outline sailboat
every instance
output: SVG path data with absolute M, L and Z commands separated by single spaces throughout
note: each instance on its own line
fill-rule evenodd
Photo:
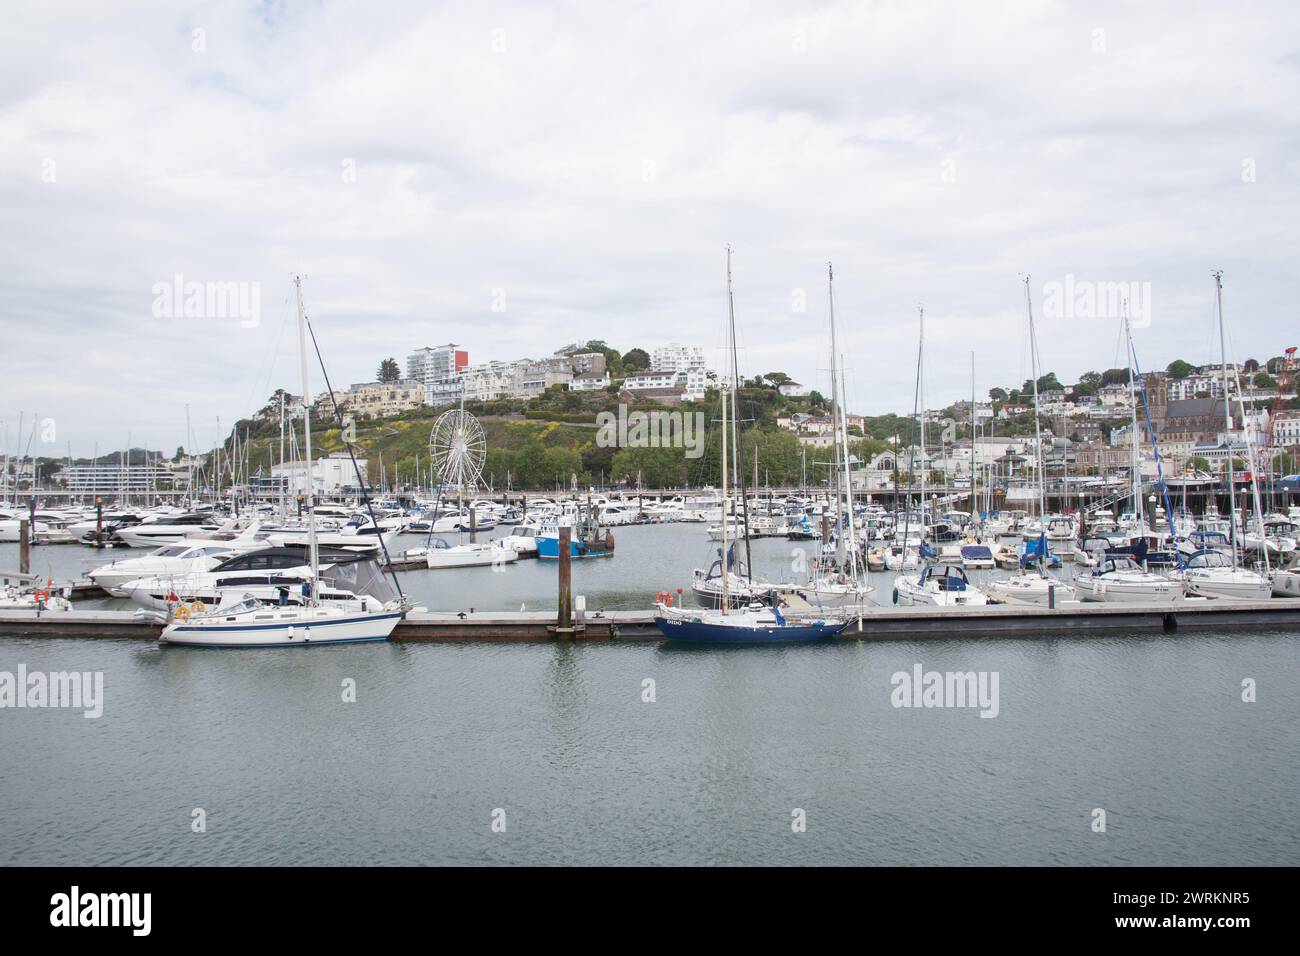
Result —
M 1041 528 L 1041 520 L 1038 538 L 1028 541 L 1016 574 L 1005 578 L 996 578 L 988 582 L 986 587 L 990 597 L 997 601 L 1016 604 L 1054 605 L 1056 601 L 1073 601 L 1076 596 L 1074 589 L 1068 584 L 1048 574 L 1046 568 L 1049 553 L 1050 523 L 1047 529 Z M 1024 280 L 1030 341 L 1030 357 L 1036 443 L 1035 448 L 1035 469 L 1038 481 L 1040 519 L 1046 515 L 1045 465 L 1039 409 L 1038 380 L 1039 373 L 1036 334 L 1033 316 L 1029 275 L 1024 275 Z M 1072 523 L 1069 538 L 1074 536 Z
M 930 517 L 926 502 L 926 481 L 928 466 L 925 441 L 924 343 L 924 311 L 922 307 L 919 311 L 919 336 L 915 412 L 919 428 L 921 460 L 920 465 L 921 475 L 920 490 L 922 511 L 920 517 L 921 538 L 917 557 L 922 563 L 919 575 L 901 574 L 894 579 L 893 603 L 903 606 L 938 606 L 983 605 L 988 603 L 987 595 L 972 584 L 960 566 L 934 563 L 937 554 L 925 534 Z M 910 533 L 911 515 L 910 510 L 904 522 L 902 562 L 906 566 L 908 537 Z
M 1132 542 L 1129 548 L 1112 548 L 1096 552 L 1096 564 L 1089 573 L 1075 576 L 1074 583 L 1080 598 L 1085 601 L 1109 603 L 1172 603 L 1183 599 L 1184 590 L 1182 582 L 1148 570 L 1145 563 L 1150 551 L 1143 509 L 1138 436 L 1138 395 L 1136 383 L 1139 372 L 1132 340 L 1131 328 L 1126 303 L 1123 310 L 1123 325 L 1127 344 L 1130 399 L 1132 404 L 1131 441 L 1131 480 L 1134 510 L 1130 516 L 1121 515 L 1118 526 L 1125 529 Z M 1153 435 L 1153 446 L 1159 451 Z
M 1264 600 L 1272 597 L 1274 589 L 1272 576 L 1268 572 L 1268 549 L 1261 549 L 1265 573 L 1238 566 L 1235 544 L 1226 555 L 1215 551 L 1199 551 L 1186 560 L 1186 567 L 1180 575 L 1188 593 L 1203 597 L 1254 600 Z M 1232 431 L 1224 322 L 1222 307 L 1222 271 L 1213 273 L 1216 284 L 1216 308 L 1220 335 L 1223 396 L 1225 419 L 1225 437 L 1230 438 Z M 1251 467 L 1251 484 L 1260 539 L 1265 537 L 1256 468 Z M 1229 495 L 1231 506 L 1231 527 L 1237 529 L 1236 498 L 1231 477 L 1232 457 L 1230 448 L 1227 463 L 1229 474 Z M 1248 429 L 1243 429 L 1246 434 L 1248 455 L 1253 459 Z
M 728 455 L 734 421 L 728 423 L 728 384 L 725 380 L 721 386 L 722 427 L 721 472 L 721 511 L 722 515 L 720 560 L 714 564 L 717 569 L 718 609 L 698 611 L 671 607 L 662 597 L 658 603 L 654 620 L 661 633 L 670 640 L 706 643 L 761 643 L 814 641 L 832 637 L 848 626 L 848 619 L 833 621 L 821 619 L 796 623 L 788 621 L 778 607 L 749 603 L 742 609 L 734 610 L 732 588 L 733 582 L 752 589 L 752 582 L 736 581 L 732 568 L 735 553 L 728 543 L 729 522 L 724 519 L 730 512 L 731 503 L 729 481 L 731 466 Z M 734 304 L 731 280 L 731 250 L 727 247 L 727 279 L 729 328 L 733 335 L 733 385 L 739 385 L 734 353 Z M 700 571 L 696 571 L 696 595 L 700 593 Z
M 836 568 L 816 575 L 806 586 L 799 589 L 810 602 L 820 607 L 842 607 L 865 604 L 867 595 L 874 589 L 864 581 L 863 556 L 859 549 L 856 534 L 846 416 L 846 396 L 842 374 L 838 374 L 837 369 L 841 360 L 837 350 L 833 287 L 833 266 L 828 262 L 828 296 L 831 342 L 831 380 L 832 426 L 834 430 L 834 467 L 837 487 L 842 486 L 843 496 L 836 492 L 835 511 L 842 514 L 836 539 Z
M 319 553 L 316 530 L 314 475 L 312 470 L 311 417 L 308 413 L 304 417 L 308 510 L 308 530 L 309 574 L 302 586 L 303 604 L 292 606 L 267 605 L 253 595 L 233 598 L 235 603 L 192 615 L 178 608 L 175 617 L 163 630 L 160 641 L 165 644 L 222 647 L 274 647 L 361 642 L 386 640 L 406 611 L 398 601 L 387 601 L 380 610 L 336 604 L 324 605 L 317 598 L 320 581 Z M 300 276 L 295 276 L 303 401 L 304 409 L 311 409 L 307 356 L 307 331 Z

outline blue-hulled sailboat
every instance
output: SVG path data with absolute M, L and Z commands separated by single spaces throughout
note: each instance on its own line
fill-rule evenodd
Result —
M 768 643 L 816 641 L 831 638 L 847 627 L 848 619 L 840 621 L 821 619 L 797 622 L 789 622 L 778 607 L 752 604 L 740 610 L 733 610 L 731 598 L 736 576 L 729 568 L 721 568 L 722 555 L 732 555 L 728 542 L 730 500 L 728 483 L 730 428 L 728 420 L 728 383 L 724 381 L 720 387 L 722 415 L 721 486 L 722 514 L 718 585 L 718 611 L 674 609 L 662 600 L 658 603 L 655 623 L 667 639 L 674 641 L 709 643 Z M 731 286 L 730 251 L 727 247 L 727 276 L 730 324 L 734 329 L 734 309 Z M 732 382 L 740 381 L 733 348 Z

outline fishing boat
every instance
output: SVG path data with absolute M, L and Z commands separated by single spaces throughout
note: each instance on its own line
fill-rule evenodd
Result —
M 388 584 L 382 577 L 370 582 L 356 581 L 350 591 L 360 596 L 371 596 L 380 602 L 380 610 L 319 602 L 321 577 L 315 515 L 315 488 L 307 488 L 309 574 L 302 586 L 303 603 L 297 605 L 269 606 L 254 595 L 240 596 L 231 603 L 194 613 L 185 605 L 178 606 L 159 638 L 162 644 L 219 647 L 279 647 L 362 642 L 386 640 L 405 613 L 405 604 L 392 594 L 377 589 Z M 311 408 L 307 355 L 307 323 L 300 278 L 295 275 L 303 406 Z M 305 460 L 312 461 L 311 416 L 304 416 Z M 358 485 L 366 485 L 358 468 Z M 308 482 L 315 483 L 308 468 Z

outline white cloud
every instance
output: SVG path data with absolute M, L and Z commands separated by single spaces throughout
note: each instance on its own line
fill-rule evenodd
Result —
M 575 338 L 601 337 L 625 349 L 676 339 L 722 344 L 724 244 L 733 243 L 743 368 L 750 372 L 783 369 L 812 386 L 826 378 L 825 261 L 834 259 L 851 400 L 864 411 L 902 410 L 911 404 L 916 302 L 927 303 L 929 399 L 946 402 L 968 393 L 969 353 L 975 351 L 980 391 L 1026 377 L 1019 274 L 1152 282 L 1155 313 L 1137 345 L 1147 364 L 1212 359 L 1210 269 L 1225 268 L 1234 341 L 1261 360 L 1289 345 L 1289 310 L 1296 297 L 1300 10 L 1279 1 L 1233 17 L 1215 5 L 1090 4 L 781 5 L 411 4 L 174 4 L 10 10 L 0 48 L 0 329 L 5 344 L 0 417 L 15 424 L 19 410 L 53 416 L 78 454 L 132 440 L 169 450 L 182 441 L 187 403 L 201 442 L 296 378 L 291 331 L 283 328 L 290 271 L 306 272 L 308 302 L 335 383 L 367 380 L 382 358 L 435 342 L 465 342 L 475 360 L 544 354 Z M 262 283 L 264 319 L 254 330 L 231 320 L 159 320 L 150 314 L 152 284 L 174 276 Z M 1043 321 L 1042 360 L 1064 378 L 1115 363 L 1113 323 Z M 791 312 L 792 289 L 807 290 L 808 312 Z M 491 311 L 493 289 L 506 290 L 507 312 Z

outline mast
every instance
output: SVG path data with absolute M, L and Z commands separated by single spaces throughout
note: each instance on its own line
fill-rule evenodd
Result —
M 312 455 L 310 415 L 311 401 L 308 373 L 306 320 L 301 285 L 301 276 L 295 274 L 294 281 L 296 294 L 299 330 L 302 395 L 304 414 L 304 438 L 309 548 L 311 590 L 310 603 L 316 604 L 316 596 L 319 559 L 316 528 L 314 517 L 314 479 Z
M 1134 353 L 1126 300 L 1123 306 L 1123 321 L 1129 355 L 1129 392 L 1132 409 L 1131 442 L 1131 478 L 1135 516 L 1144 533 L 1146 529 L 1143 506 L 1140 470 L 1136 391 L 1132 358 Z
M 731 396 L 732 428 L 736 429 L 735 439 L 732 445 L 732 465 L 737 487 L 740 493 L 745 549 L 745 566 L 746 574 L 752 582 L 752 567 L 749 536 L 747 499 L 743 475 L 739 467 L 739 423 L 737 397 L 740 383 L 738 365 L 731 270 L 731 246 L 727 245 L 727 274 L 729 333 L 732 357 L 732 391 Z M 726 521 L 726 516 L 724 512 L 724 526 Z
M 728 435 L 726 383 L 722 387 L 722 453 L 721 457 L 722 469 L 722 500 L 721 504 L 722 516 L 721 526 L 722 558 L 722 580 L 721 611 L 724 615 L 728 613 L 729 601 L 728 523 L 729 498 L 728 493 Z
M 971 355 L 971 492 L 971 498 L 973 509 L 972 520 L 979 523 L 978 475 L 976 460 L 976 445 L 977 417 L 975 399 L 975 356 L 972 350 Z
M 928 529 L 926 519 L 929 514 L 926 501 L 927 464 L 925 419 L 926 415 L 923 365 L 924 343 L 924 307 L 918 306 L 920 331 L 918 357 L 918 382 L 920 449 L 921 478 L 920 484 L 921 524 L 922 543 L 925 541 Z M 906 547 L 906 537 L 904 543 L 904 551 Z
M 846 527 L 849 562 L 853 580 L 857 580 L 857 551 L 854 527 L 853 502 L 846 417 L 843 377 L 837 374 L 837 335 L 834 311 L 833 286 L 833 265 L 828 261 L 828 296 L 832 353 L 831 374 L 833 409 L 837 451 L 842 457 L 842 471 L 846 510 Z M 837 495 L 837 512 L 841 504 Z
M 1226 357 L 1226 343 L 1222 307 L 1222 269 L 1212 273 L 1216 286 L 1216 309 L 1218 321 L 1221 355 L 1221 380 L 1222 384 L 1225 425 L 1225 441 L 1228 455 L 1226 460 L 1230 509 L 1231 548 L 1233 567 L 1237 566 L 1237 528 L 1233 462 L 1231 441 L 1232 433 L 1232 424 L 1229 400 L 1229 388 Z M 1261 547 L 1266 550 L 1266 544 L 1261 540 Z
M 1024 280 L 1030 336 L 1030 351 L 1032 390 L 1034 405 L 1035 435 L 1036 439 L 1035 466 L 1038 474 L 1039 494 L 1039 515 L 1040 525 L 1046 521 L 1045 494 L 1045 461 L 1042 448 L 1041 427 L 1039 415 L 1039 396 L 1037 383 L 1038 375 L 1036 333 L 1033 317 L 1029 275 L 1025 275 Z M 1046 534 L 1046 528 L 1042 526 L 1042 534 Z

